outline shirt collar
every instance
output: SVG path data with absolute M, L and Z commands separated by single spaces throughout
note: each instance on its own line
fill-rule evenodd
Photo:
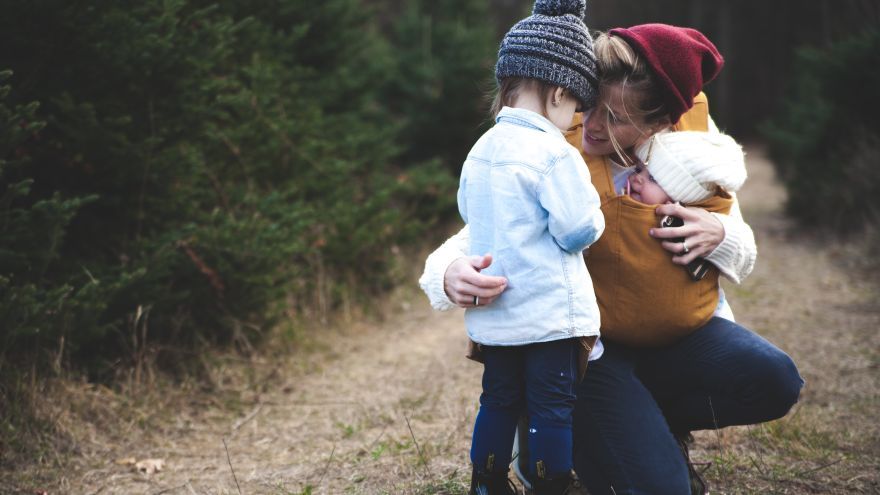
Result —
M 563 137 L 562 131 L 558 128 L 547 118 L 530 110 L 519 108 L 515 108 L 504 106 L 495 119 L 496 123 L 505 122 L 526 127 L 530 127 L 553 135 L 557 135 Z

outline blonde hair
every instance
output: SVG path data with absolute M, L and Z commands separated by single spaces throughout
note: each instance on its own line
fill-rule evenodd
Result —
M 641 123 L 653 128 L 669 117 L 670 112 L 663 100 L 663 93 L 650 68 L 643 58 L 622 38 L 604 33 L 599 33 L 594 42 L 594 50 L 597 56 L 600 79 L 600 91 L 609 87 L 619 85 L 621 90 L 621 98 L 627 120 L 646 136 L 657 131 L 648 132 L 639 125 Z M 622 148 L 612 132 L 609 132 L 609 137 L 616 153 L 625 164 L 633 164 L 631 160 Z M 605 103 L 608 117 L 607 126 L 611 128 L 610 118 L 613 114 L 609 105 Z
M 537 79 L 518 77 L 508 77 L 500 80 L 491 104 L 490 111 L 493 121 L 504 106 L 513 106 L 520 94 L 524 90 L 533 89 L 537 91 L 541 99 L 542 111 L 542 115 L 547 117 L 547 112 L 546 103 L 550 96 L 557 86 Z

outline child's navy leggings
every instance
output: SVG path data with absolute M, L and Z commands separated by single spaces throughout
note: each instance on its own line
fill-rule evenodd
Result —
M 574 391 L 578 374 L 576 338 L 518 346 L 482 346 L 485 364 L 482 382 L 483 391 L 480 398 L 480 409 L 476 419 L 471 451 L 471 460 L 479 471 L 506 472 L 511 459 L 512 444 L 518 419 L 526 411 L 529 417 L 529 471 L 532 476 L 551 478 L 568 474 L 572 466 L 572 413 L 576 398 Z

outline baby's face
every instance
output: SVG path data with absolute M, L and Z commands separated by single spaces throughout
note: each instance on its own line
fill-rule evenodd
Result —
M 643 164 L 637 164 L 634 171 L 628 178 L 628 191 L 631 197 L 637 201 L 646 204 L 661 204 L 673 202 L 660 186 L 659 186 Z

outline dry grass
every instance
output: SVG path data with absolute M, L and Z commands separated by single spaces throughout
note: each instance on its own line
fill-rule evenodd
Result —
M 41 447 L 15 453 L 5 437 L 6 456 L 0 470 L 0 493 L 50 493 L 239 494 L 464 494 L 469 473 L 467 454 L 479 390 L 480 368 L 462 357 L 465 345 L 461 312 L 435 314 L 413 286 L 402 288 L 365 316 L 350 308 L 331 323 L 299 324 L 297 333 L 282 331 L 251 359 L 216 354 L 203 357 L 204 379 L 187 383 L 164 382 L 160 373 L 122 381 L 114 390 L 66 378 L 21 384 L 17 409 L 36 413 L 29 430 L 10 436 L 20 443 L 32 437 Z M 788 417 L 769 424 L 698 433 L 694 458 L 713 463 L 706 473 L 715 493 L 880 493 L 880 445 L 876 420 L 880 308 L 876 302 L 877 286 L 866 277 L 853 277 L 845 262 L 847 249 L 797 234 L 779 212 L 783 197 L 758 149 L 750 153 L 750 180 L 742 195 L 746 217 L 756 230 L 760 252 L 758 268 L 744 285 L 726 288 L 740 320 L 792 354 L 807 382 L 800 402 Z M 147 477 L 113 461 L 125 457 L 166 459 L 166 470 Z M 422 257 L 414 257 L 412 272 L 419 271 Z
M 786 418 L 766 424 L 698 434 L 697 458 L 714 462 L 707 473 L 715 493 L 879 493 L 880 487 L 880 431 L 876 414 L 880 401 L 878 393 L 878 365 L 880 361 L 880 305 L 877 301 L 877 281 L 852 273 L 853 266 L 841 253 L 852 253 L 854 248 L 799 233 L 780 213 L 785 196 L 773 180 L 772 169 L 759 148 L 752 148 L 749 157 L 749 180 L 741 195 L 745 215 L 755 230 L 759 251 L 757 268 L 743 286 L 725 287 L 741 323 L 754 329 L 793 356 L 806 382 L 800 401 Z

